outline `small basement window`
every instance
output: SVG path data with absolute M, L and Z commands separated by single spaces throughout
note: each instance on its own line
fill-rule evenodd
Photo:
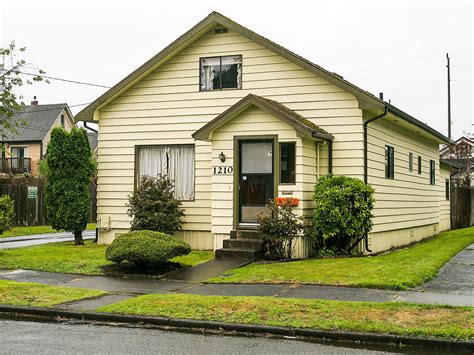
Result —
M 241 89 L 242 65 L 242 56 L 238 55 L 239 56 L 228 56 L 218 57 L 200 58 L 200 91 L 206 91 L 228 89 Z
M 388 146 L 385 146 L 385 177 L 387 178 L 394 179 L 394 148 L 391 146 L 386 145 Z
M 422 172 L 422 160 L 421 156 L 418 156 L 418 174 L 421 174 Z
M 435 162 L 434 160 L 430 160 L 430 183 L 431 185 L 435 185 Z
M 409 155 L 409 171 L 412 172 L 413 170 L 413 153 L 410 152 Z
M 295 165 L 296 157 L 296 145 L 293 141 L 288 143 L 280 143 L 280 183 L 285 184 L 293 184 L 296 182 L 295 177 L 295 173 L 296 163 Z

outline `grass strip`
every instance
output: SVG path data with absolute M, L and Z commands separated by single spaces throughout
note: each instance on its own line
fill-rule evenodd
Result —
M 24 269 L 51 272 L 72 273 L 94 275 L 101 275 L 105 274 L 103 268 L 114 264 L 105 258 L 105 250 L 106 246 L 97 244 L 90 241 L 85 241 L 85 245 L 76 246 L 73 242 L 69 242 L 53 243 L 35 246 L 21 248 L 0 250 L 0 269 Z M 213 252 L 205 251 L 192 251 L 190 254 L 172 259 L 170 261 L 179 263 L 185 266 L 193 266 L 213 258 L 214 256 Z
M 472 339 L 474 335 L 474 307 L 433 306 L 404 303 L 379 303 L 332 301 L 265 297 L 229 296 L 211 296 L 172 294 L 149 294 L 102 307 L 96 311 L 123 314 L 153 316 L 250 324 L 303 328 L 381 333 L 416 336 L 432 336 L 448 339 Z
M 361 287 L 404 290 L 420 285 L 433 278 L 441 267 L 459 252 L 474 242 L 474 227 L 446 232 L 410 247 L 378 256 L 340 259 L 307 259 L 299 261 L 262 264 L 254 263 L 244 267 L 231 270 L 218 277 L 208 280 L 208 282 L 221 283 L 298 283 L 328 285 L 339 285 Z
M 24 306 L 28 306 L 47 307 L 67 302 L 75 301 L 86 298 L 95 297 L 106 294 L 106 292 L 86 289 L 54 286 L 32 283 L 11 281 L 9 280 L 0 280 L 0 304 Z

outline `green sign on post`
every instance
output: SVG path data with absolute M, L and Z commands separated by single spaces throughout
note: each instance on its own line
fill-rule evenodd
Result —
M 38 190 L 37 186 L 28 186 L 28 196 L 27 194 L 28 199 L 35 199 L 37 198 Z

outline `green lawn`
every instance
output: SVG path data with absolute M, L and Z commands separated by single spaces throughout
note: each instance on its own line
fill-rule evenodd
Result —
M 33 283 L 19 282 L 4 280 L 0 280 L 0 304 L 16 305 L 23 306 L 30 306 L 47 307 L 62 303 L 74 301 L 86 298 L 95 297 L 106 294 L 106 293 L 102 291 L 90 290 L 78 288 L 51 286 Z
M 309 259 L 298 261 L 278 263 L 260 264 L 255 263 L 247 266 L 229 271 L 219 277 L 208 280 L 209 282 L 224 283 L 300 283 L 330 285 L 340 285 L 362 287 L 392 289 L 408 289 L 420 285 L 434 277 L 439 269 L 457 253 L 474 242 L 474 227 L 446 232 L 413 246 L 379 256 L 338 259 Z
M 73 242 L 53 243 L 23 248 L 0 250 L 0 269 L 26 269 L 53 272 L 72 273 L 98 275 L 104 274 L 103 267 L 114 264 L 105 259 L 105 245 L 99 245 L 90 241 L 85 241 L 85 245 L 81 246 L 74 245 Z M 170 260 L 186 266 L 193 266 L 210 259 L 214 256 L 213 252 L 205 251 L 192 251 L 190 254 Z
M 10 230 L 0 234 L 0 238 L 9 237 L 25 236 L 37 234 L 54 233 L 59 231 L 52 229 L 52 226 L 30 226 L 26 227 L 14 227 Z M 93 223 L 89 223 L 87 226 L 87 230 L 95 230 L 97 224 Z
M 102 312 L 169 317 L 173 318 L 231 322 L 238 323 L 332 330 L 340 330 L 422 336 L 434 336 L 444 338 L 460 338 L 465 339 L 474 337 L 474 307 L 431 306 L 402 303 L 376 303 L 329 301 L 301 299 L 291 299 L 268 297 L 251 297 L 184 295 L 180 294 L 166 295 L 150 294 L 99 308 L 97 311 Z

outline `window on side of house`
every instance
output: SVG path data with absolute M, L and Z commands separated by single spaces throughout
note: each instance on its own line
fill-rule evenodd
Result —
M 238 55 L 236 56 L 210 57 L 200 59 L 200 91 L 206 91 L 228 89 L 241 89 L 242 67 L 242 56 Z
M 430 183 L 431 185 L 435 185 L 435 162 L 434 160 L 430 160 Z
M 451 180 L 447 179 L 445 181 L 445 196 L 446 200 L 449 200 L 450 198 L 450 181 Z
M 64 128 L 65 126 L 65 118 L 63 113 L 61 116 L 61 127 Z
M 421 156 L 418 156 L 418 174 L 421 174 L 422 172 L 422 160 Z
M 412 172 L 413 170 L 413 153 L 410 152 L 409 155 L 409 171 Z
M 284 143 L 280 143 L 280 183 L 285 184 L 294 184 L 296 180 L 295 178 L 296 160 L 296 142 L 286 142 Z
M 174 181 L 175 189 L 175 196 L 178 200 L 185 201 L 194 200 L 195 188 L 195 149 L 194 145 L 157 145 L 153 146 L 137 146 L 138 169 L 137 176 L 139 182 L 141 177 L 146 175 L 156 177 L 161 175 L 165 176 Z
M 391 146 L 386 145 L 385 148 L 385 177 L 388 178 L 393 179 L 394 177 L 394 148 Z

